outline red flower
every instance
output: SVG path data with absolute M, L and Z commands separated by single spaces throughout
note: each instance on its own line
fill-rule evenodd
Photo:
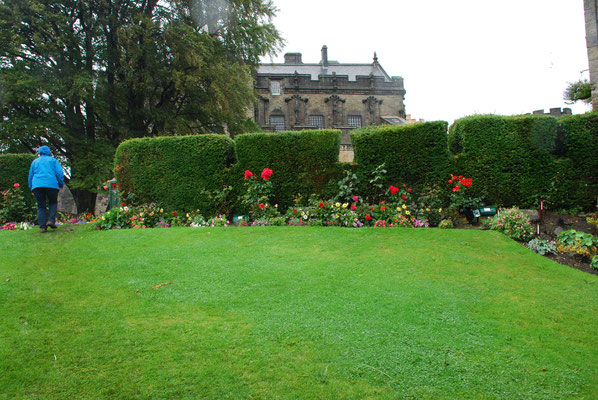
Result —
M 463 179 L 463 176 L 459 176 L 458 179 L 461 180 Z
M 411 190 L 413 189 L 409 188 L 406 190 L 410 193 L 413 191 Z
M 365 218 L 365 219 L 369 221 L 370 219 L 371 221 L 371 217 L 368 213 Z
M 13 186 L 16 188 L 20 187 L 20 184 L 19 183 L 15 183 Z
M 112 183 L 112 188 L 117 188 L 117 187 L 116 183 Z
M 406 184 L 403 184 L 403 187 L 406 187 Z
M 320 202 L 318 206 L 322 208 L 323 206 L 324 208 L 324 203 L 322 202 Z
M 405 202 L 407 200 L 407 196 L 403 194 L 401 197 Z
M 386 209 L 386 207 L 385 206 L 381 206 L 380 210 L 381 208 L 381 211 L 385 211 Z
M 472 180 L 470 177 L 469 179 L 465 178 L 460 182 L 462 183 L 464 187 L 471 187 L 472 185 Z
M 265 208 L 265 204 L 261 203 L 259 205 L 260 209 L 264 209 Z
M 449 182 L 447 183 L 452 184 L 453 182 L 453 180 L 451 179 L 447 181 Z
M 173 215 L 176 216 L 177 214 L 177 212 L 175 211 L 173 211 Z
M 264 169 L 261 174 L 261 176 L 264 180 L 268 181 L 273 172 L 272 170 L 268 168 L 264 168 Z
M 253 174 L 250 170 L 246 170 L 244 173 L 244 179 L 246 179 L 246 180 L 252 177 L 253 175 Z
M 293 209 L 293 213 L 296 213 L 297 211 L 297 209 Z
M 126 205 L 125 202 L 122 202 L 122 206 L 125 206 Z
M 452 188 L 453 192 L 458 192 L 460 188 L 458 184 L 457 187 L 456 185 L 453 189 Z
M 370 211 L 373 211 L 374 207 L 370 207 Z
M 457 180 L 459 178 L 457 176 L 453 175 L 451 175 L 451 179 L 453 180 Z
M 351 210 L 355 211 L 356 209 L 356 208 L 355 204 L 352 204 L 351 206 Z
M 390 191 L 392 195 L 396 194 L 399 190 L 400 189 L 391 185 L 389 188 Z

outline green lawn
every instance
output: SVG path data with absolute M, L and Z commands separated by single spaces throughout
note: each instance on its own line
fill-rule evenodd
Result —
M 234 228 L 186 228 L 116 231 L 94 231 L 84 226 L 64 227 L 44 235 L 36 231 L 0 232 L 0 399 L 198 399 L 382 399 L 415 398 L 529 399 L 598 398 L 598 277 L 550 262 L 494 231 L 411 229 L 351 229 L 302 227 Z M 153 290 L 155 285 L 172 282 Z

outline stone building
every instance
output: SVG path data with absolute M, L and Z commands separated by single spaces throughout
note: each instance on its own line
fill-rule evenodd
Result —
M 328 60 L 327 46 L 322 46 L 320 63 L 303 63 L 301 53 L 287 53 L 284 57 L 284 63 L 261 64 L 258 70 L 256 81 L 258 100 L 254 112 L 255 121 L 265 131 L 341 128 L 346 137 L 346 131 L 357 127 L 387 123 L 398 124 L 407 123 L 404 102 L 405 91 L 402 77 L 389 76 L 379 63 L 375 53 L 372 64 L 348 64 Z
M 589 62 L 590 81 L 592 88 L 592 102 L 594 111 L 598 111 L 598 1 L 594 0 L 584 0 L 584 6 L 586 30 L 586 39 Z

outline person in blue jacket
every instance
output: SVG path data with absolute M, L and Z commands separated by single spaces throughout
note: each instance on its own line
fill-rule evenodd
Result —
M 62 190 L 64 183 L 64 175 L 62 167 L 58 161 L 51 156 L 51 152 L 48 146 L 41 146 L 38 151 L 39 157 L 32 162 L 29 173 L 28 182 L 29 187 L 36 199 L 37 203 L 37 217 L 41 232 L 43 233 L 47 232 L 47 226 L 56 229 L 55 221 L 57 210 L 57 201 L 59 190 Z M 46 208 L 46 199 L 48 200 L 49 212 Z

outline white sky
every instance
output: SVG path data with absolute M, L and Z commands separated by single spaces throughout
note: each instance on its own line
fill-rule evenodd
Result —
M 406 112 L 416 119 L 453 121 L 458 118 L 476 113 L 519 114 L 554 107 L 571 107 L 574 114 L 590 111 L 585 104 L 567 105 L 561 97 L 568 82 L 589 77 L 582 0 L 367 0 L 273 0 L 279 10 L 274 22 L 287 43 L 284 49 L 275 59 L 263 58 L 263 62 L 283 62 L 285 52 L 301 52 L 305 63 L 317 63 L 321 60 L 320 51 L 324 44 L 328 46 L 328 58 L 343 63 L 371 63 L 375 50 L 382 66 L 390 76 L 403 76 L 406 92 Z

